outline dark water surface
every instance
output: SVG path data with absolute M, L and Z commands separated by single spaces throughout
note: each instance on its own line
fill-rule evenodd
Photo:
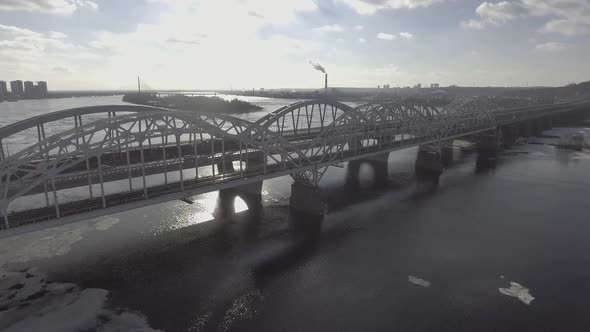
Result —
M 151 328 L 172 331 L 584 331 L 590 326 L 590 204 L 590 150 L 580 152 L 560 150 L 549 144 L 526 144 L 501 153 L 495 168 L 477 168 L 476 155 L 455 150 L 456 161 L 445 172 L 438 187 L 416 183 L 412 177 L 416 148 L 391 153 L 389 160 L 389 184 L 378 189 L 372 185 L 371 166 L 361 166 L 361 189 L 351 188 L 346 184 L 346 165 L 331 168 L 322 184 L 330 210 L 320 225 L 289 214 L 288 201 L 291 180 L 288 176 L 263 183 L 263 209 L 247 208 L 241 200 L 236 201 L 237 214 L 221 217 L 216 208 L 217 193 L 195 196 L 193 205 L 175 201 L 11 238 L 0 240 L 0 268 L 14 271 L 37 267 L 53 282 L 72 282 L 82 289 L 95 288 L 109 291 L 106 306 L 116 313 L 133 312 L 146 317 Z M 526 287 L 534 300 L 529 304 L 501 293 L 500 288 L 509 288 L 512 281 Z M 47 331 L 50 325 L 40 326 L 14 331 Z M 103 331 L 127 331 L 131 328 L 99 328 Z M 0 328 L 5 314 L 0 305 Z M 535 139 L 540 143 L 551 143 L 551 139 Z M 585 128 L 586 140 L 590 141 L 590 129 Z M 565 129 L 556 129 L 553 134 L 562 134 Z
M 391 183 L 384 189 L 374 190 L 370 187 L 371 169 L 365 169 L 366 189 L 349 191 L 341 180 L 346 169 L 335 169 L 325 188 L 330 202 L 330 212 L 323 221 L 321 229 L 294 227 L 303 221 L 289 216 L 284 193 L 267 191 L 273 187 L 288 187 L 285 178 L 266 185 L 265 206 L 259 216 L 246 211 L 222 220 L 217 219 L 172 230 L 159 231 L 163 220 L 174 214 L 174 204 L 165 204 L 145 215 L 141 210 L 130 211 L 119 217 L 122 221 L 103 231 L 89 231 L 63 255 L 8 265 L 14 268 L 37 266 L 54 280 L 78 283 L 84 287 L 101 288 L 110 290 L 109 305 L 137 310 L 147 316 L 152 327 L 169 331 L 229 330 L 236 331 L 326 331 L 394 330 L 403 331 L 506 331 L 535 330 L 546 331 L 585 330 L 589 323 L 590 267 L 590 152 L 559 151 L 552 146 L 527 144 L 501 155 L 495 169 L 476 170 L 475 155 L 465 155 L 445 172 L 437 188 L 417 185 L 410 177 L 415 149 L 393 153 L 390 158 Z M 535 299 L 529 305 L 499 292 L 499 288 L 510 286 L 510 280 L 524 285 Z M 409 275 L 431 282 L 429 288 L 409 282 Z

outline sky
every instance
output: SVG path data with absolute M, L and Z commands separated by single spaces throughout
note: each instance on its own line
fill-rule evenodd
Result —
M 323 74 L 312 67 L 309 62 L 320 63 L 328 71 L 330 87 L 375 87 L 379 85 L 412 86 L 418 83 L 469 86 L 556 86 L 590 80 L 590 0 L 511 0 L 501 1 L 461 0 L 10 0 L 0 0 L 0 80 L 46 80 L 50 90 L 132 89 L 139 75 L 143 83 L 154 89 L 207 89 L 322 88 L 324 80 Z

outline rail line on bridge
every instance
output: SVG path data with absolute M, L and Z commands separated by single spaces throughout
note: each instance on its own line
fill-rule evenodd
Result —
M 259 188 L 263 180 L 290 174 L 294 179 L 291 206 L 321 214 L 321 206 L 310 206 L 308 199 L 321 200 L 317 186 L 328 167 L 338 163 L 369 160 L 387 163 L 388 152 L 415 146 L 421 146 L 416 168 L 438 176 L 442 170 L 440 163 L 440 149 L 451 140 L 465 136 L 481 135 L 480 148 L 495 150 L 502 135 L 507 142 L 516 138 L 515 126 L 587 110 L 589 103 L 588 99 L 555 104 L 502 108 L 491 99 L 479 98 L 458 100 L 442 108 L 433 107 L 425 100 L 411 98 L 365 104 L 354 108 L 335 101 L 319 100 L 299 102 L 279 109 L 253 122 L 226 115 L 128 105 L 89 107 L 55 112 L 22 121 L 0 129 L 0 237 L 85 219 L 216 190 L 233 190 L 241 193 L 260 196 Z M 88 194 L 66 200 L 64 193 L 74 189 L 79 193 L 85 186 Z M 28 132 L 36 133 L 36 140 L 32 140 Z M 12 145 L 11 139 L 20 142 Z

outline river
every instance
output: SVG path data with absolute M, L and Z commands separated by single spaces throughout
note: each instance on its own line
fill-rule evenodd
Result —
M 345 183 L 346 168 L 332 167 L 321 184 L 326 194 L 329 211 L 320 228 L 302 229 L 293 226 L 302 221 L 288 215 L 289 176 L 263 182 L 263 209 L 255 215 L 237 198 L 235 215 L 215 218 L 216 192 L 194 197 L 195 205 L 175 201 L 0 240 L 0 269 L 6 271 L 0 282 L 0 331 L 49 331 L 80 330 L 125 331 L 133 329 L 175 331 L 464 331 L 581 330 L 590 323 L 587 313 L 590 275 L 590 220 L 587 206 L 590 195 L 590 150 L 578 152 L 556 149 L 547 138 L 537 139 L 502 153 L 495 168 L 477 169 L 474 155 L 457 149 L 454 162 L 445 171 L 437 188 L 415 183 L 411 174 L 417 150 L 407 149 L 389 154 L 389 185 L 375 189 L 372 185 L 371 167 L 361 167 L 361 190 L 348 190 Z M 1 125 L 51 110 L 91 105 L 120 103 L 120 97 L 100 97 L 0 103 Z M 265 108 L 248 120 L 290 103 L 289 100 L 251 100 Z M 559 135 L 581 129 L 590 141 L 588 124 L 573 128 L 556 128 L 546 134 Z M 6 310 L 6 303 L 21 298 L 27 305 Z M 2 288 L 12 280 L 24 285 L 8 291 Z

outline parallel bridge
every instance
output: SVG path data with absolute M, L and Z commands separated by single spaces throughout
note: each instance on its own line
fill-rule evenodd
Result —
M 347 162 L 371 161 L 387 165 L 388 152 L 415 146 L 421 147 L 416 166 L 417 174 L 441 175 L 440 150 L 454 138 L 477 135 L 481 150 L 495 150 L 499 143 L 510 144 L 519 134 L 516 127 L 530 128 L 546 127 L 548 122 L 556 117 L 578 115 L 589 109 L 590 100 L 578 100 L 554 104 L 519 107 L 501 107 L 492 98 L 460 99 L 442 108 L 432 106 L 426 100 L 406 99 L 365 104 L 354 108 L 335 101 L 319 100 L 299 102 L 279 109 L 253 122 L 226 115 L 138 106 L 104 106 L 79 108 L 51 113 L 25 120 L 0 129 L 0 237 L 90 218 L 217 190 L 259 197 L 262 180 L 287 175 L 294 177 L 292 207 L 313 214 L 322 214 L 321 199 L 317 186 L 328 166 Z

